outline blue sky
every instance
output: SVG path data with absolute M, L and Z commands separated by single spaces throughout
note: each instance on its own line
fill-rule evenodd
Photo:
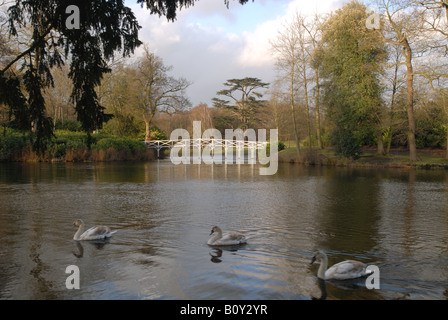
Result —
M 272 0 L 270 1 L 260 1 L 250 2 L 243 6 L 236 2 L 230 3 L 229 10 L 222 3 L 224 1 L 204 0 L 206 1 L 215 2 L 221 4 L 221 6 L 215 6 L 215 11 L 211 14 L 207 14 L 207 12 L 191 9 L 187 19 L 188 24 L 198 22 L 204 25 L 212 26 L 223 29 L 230 33 L 240 34 L 244 31 L 253 32 L 257 25 L 275 17 L 284 15 L 287 1 Z
M 282 25 L 296 10 L 308 15 L 317 12 L 330 12 L 342 6 L 343 0 L 256 0 L 241 6 L 236 0 L 230 1 L 229 9 L 225 6 L 223 0 L 200 0 L 192 7 L 179 11 L 176 22 L 167 22 L 166 18 L 150 15 L 146 9 L 142 8 L 133 1 L 127 0 L 128 4 L 133 10 L 142 26 L 140 33 L 140 38 L 149 45 L 150 50 L 154 52 L 163 59 L 165 64 L 173 66 L 172 75 L 185 78 L 194 83 L 187 89 L 187 94 L 194 106 L 202 102 L 212 106 L 211 99 L 216 96 L 216 92 L 223 88 L 222 84 L 228 79 L 234 78 L 257 77 L 266 82 L 272 82 L 275 77 L 274 65 L 275 61 L 270 50 L 270 40 L 274 39 Z

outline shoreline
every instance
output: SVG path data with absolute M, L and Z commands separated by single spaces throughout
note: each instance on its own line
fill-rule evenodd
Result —
M 444 150 L 419 150 L 418 155 L 419 160 L 413 163 L 408 160 L 408 155 L 406 150 L 394 150 L 393 154 L 385 155 L 378 155 L 371 149 L 364 150 L 360 158 L 355 160 L 342 157 L 335 154 L 331 148 L 324 149 L 302 150 L 301 159 L 298 160 L 295 148 L 288 148 L 278 152 L 278 162 L 307 166 L 345 167 L 362 168 L 385 168 L 408 169 L 436 169 L 448 170 L 448 161 L 441 154 L 445 152 Z M 30 150 L 19 152 L 8 159 L 2 159 L 0 163 L 14 162 L 31 163 L 41 162 L 50 163 L 85 163 L 108 162 L 143 161 L 153 161 L 158 159 L 153 149 L 147 149 L 142 152 L 131 152 L 114 148 L 110 148 L 103 150 L 89 150 L 82 149 L 72 150 L 68 149 L 66 154 L 62 157 L 47 157 L 50 155 L 39 156 Z M 162 151 L 160 159 L 166 158 L 166 153 Z
M 442 154 L 446 150 L 424 150 L 418 150 L 418 156 L 419 160 L 413 163 L 409 161 L 407 151 L 402 149 L 393 150 L 393 154 L 385 155 L 378 155 L 371 149 L 364 150 L 360 158 L 355 160 L 342 157 L 335 154 L 332 149 L 327 148 L 322 150 L 312 149 L 311 152 L 308 150 L 302 150 L 302 158 L 298 160 L 295 148 L 289 148 L 279 152 L 279 163 L 286 163 L 297 164 L 307 166 L 351 167 L 368 168 L 385 168 L 408 169 L 439 169 L 448 170 L 448 161 Z

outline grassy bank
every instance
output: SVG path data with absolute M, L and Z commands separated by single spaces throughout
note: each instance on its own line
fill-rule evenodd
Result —
M 21 161 L 26 162 L 30 161 L 35 162 L 39 161 L 58 162 L 110 161 L 141 160 L 150 160 L 155 158 L 153 150 L 147 149 L 145 144 L 141 141 L 101 134 L 92 135 L 92 142 L 90 150 L 87 146 L 87 134 L 80 132 L 76 132 L 64 130 L 55 130 L 55 136 L 49 143 L 46 150 L 43 154 L 38 154 L 31 149 L 31 142 L 28 136 L 12 132 L 0 136 L 0 161 Z
M 414 162 L 410 162 L 408 152 L 402 149 L 392 150 L 389 155 L 377 155 L 374 149 L 365 149 L 358 160 L 348 159 L 336 154 L 330 147 L 322 150 L 314 149 L 310 151 L 306 148 L 301 149 L 301 156 L 300 161 L 297 156 L 296 148 L 292 147 L 279 152 L 279 162 L 297 163 L 307 165 L 340 166 L 391 168 L 422 168 L 429 169 L 433 168 L 448 169 L 448 160 L 445 159 L 445 150 L 434 150 L 426 149 L 418 150 L 418 161 Z

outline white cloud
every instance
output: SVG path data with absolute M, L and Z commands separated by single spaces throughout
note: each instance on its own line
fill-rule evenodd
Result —
M 278 32 L 278 25 L 277 21 L 268 21 L 258 26 L 254 32 L 244 32 L 242 36 L 244 40 L 244 46 L 239 54 L 238 61 L 242 66 L 265 67 L 273 65 L 274 61 L 271 52 L 270 40 L 274 40 Z
M 194 83 L 186 90 L 194 106 L 203 101 L 211 106 L 211 100 L 222 87 L 223 83 L 229 78 L 257 77 L 266 82 L 271 82 L 274 78 L 274 60 L 270 51 L 270 39 L 274 39 L 279 29 L 286 19 L 296 11 L 312 14 L 316 12 L 331 11 L 340 6 L 341 0 L 321 0 L 315 1 L 293 0 L 256 0 L 241 6 L 235 1 L 230 1 L 230 6 L 228 10 L 221 0 L 200 0 L 192 7 L 180 10 L 176 22 L 167 22 L 165 18 L 152 15 L 144 8 L 133 4 L 129 5 L 133 10 L 143 28 L 140 31 L 140 38 L 149 44 L 150 49 L 162 58 L 166 64 L 173 66 L 173 74 L 178 77 L 184 77 Z

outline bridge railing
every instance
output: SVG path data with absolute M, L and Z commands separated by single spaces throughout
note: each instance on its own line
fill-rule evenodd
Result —
M 227 153 L 229 148 L 235 148 L 239 158 L 240 158 L 242 150 L 246 148 L 250 150 L 254 154 L 256 149 L 261 149 L 266 148 L 267 142 L 256 141 L 248 140 L 240 140 L 218 139 L 211 138 L 209 139 L 197 138 L 199 139 L 190 139 L 168 140 L 150 140 L 145 142 L 148 148 L 157 150 L 157 155 L 159 158 L 159 153 L 161 149 L 166 148 L 171 148 L 175 147 L 180 148 L 199 148 L 201 149 L 207 146 L 211 149 L 224 148 L 227 155 Z

